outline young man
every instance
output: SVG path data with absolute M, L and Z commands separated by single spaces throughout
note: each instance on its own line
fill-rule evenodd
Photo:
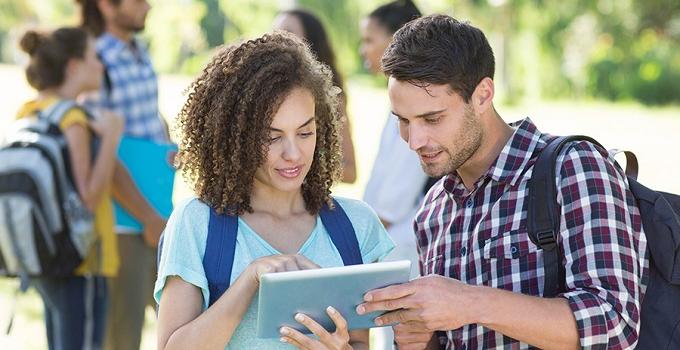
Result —
M 166 142 L 168 138 L 166 127 L 159 114 L 157 78 L 146 50 L 133 36 L 144 29 L 146 16 L 151 7 L 146 0 L 79 0 L 82 7 L 83 26 L 97 37 L 97 52 L 106 70 L 104 83 L 100 92 L 87 98 L 86 104 L 95 110 L 102 109 L 111 110 L 125 118 L 125 135 L 149 140 L 155 142 Z M 140 194 L 127 172 L 115 171 L 113 197 L 129 212 L 143 224 L 143 232 L 129 232 L 118 229 L 118 242 L 121 265 L 118 276 L 110 281 L 110 299 L 106 333 L 105 348 L 110 350 L 123 349 L 139 349 L 146 305 L 155 306 L 152 295 L 156 272 L 156 250 L 160 234 L 165 225 L 165 220 L 159 216 Z
M 423 169 L 431 176 L 445 176 L 429 192 L 415 220 L 422 275 L 427 276 L 402 285 L 389 287 L 367 293 L 365 303 L 357 307 L 359 314 L 381 309 L 392 311 L 376 319 L 377 324 L 401 322 L 394 328 L 399 349 L 445 348 L 451 349 L 558 348 L 623 349 L 633 347 L 637 340 L 640 305 L 645 288 L 648 261 L 645 255 L 646 243 L 637 207 L 622 172 L 602 150 L 587 142 L 571 142 L 558 158 L 556 183 L 562 218 L 558 242 L 566 269 L 566 291 L 553 298 L 542 298 L 543 280 L 543 252 L 530 241 L 526 226 L 528 184 L 535 160 L 552 136 L 540 133 L 529 118 L 507 125 L 494 108 L 494 57 L 486 38 L 479 29 L 446 16 L 434 15 L 411 22 L 397 32 L 382 61 L 385 72 L 389 77 L 388 89 L 394 115 L 399 119 L 401 136 L 420 157 Z

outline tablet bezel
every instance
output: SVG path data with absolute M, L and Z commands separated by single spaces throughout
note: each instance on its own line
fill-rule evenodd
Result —
M 409 281 L 411 264 L 409 260 L 393 261 L 367 264 L 265 274 L 260 277 L 260 286 L 258 294 L 257 338 L 279 338 L 279 329 L 284 325 L 298 330 L 306 334 L 310 334 L 309 330 L 293 319 L 294 315 L 299 312 L 307 315 L 332 332 L 335 327 L 325 310 L 327 306 L 332 306 L 338 310 L 347 321 L 349 330 L 375 327 L 374 320 L 382 312 L 375 312 L 363 315 L 357 315 L 355 309 L 363 300 L 363 295 L 370 290 Z

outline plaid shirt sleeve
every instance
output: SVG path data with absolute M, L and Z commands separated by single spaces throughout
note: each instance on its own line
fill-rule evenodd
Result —
M 646 266 L 645 256 L 637 253 L 646 251 L 646 241 L 643 233 L 638 209 L 621 172 L 590 143 L 578 142 L 568 148 L 559 169 L 558 190 L 558 200 L 561 204 L 562 216 L 560 237 L 565 259 L 567 292 L 561 295 L 567 299 L 576 320 L 582 349 L 622 349 L 631 348 L 636 344 L 639 330 L 640 302 L 644 290 L 642 279 Z

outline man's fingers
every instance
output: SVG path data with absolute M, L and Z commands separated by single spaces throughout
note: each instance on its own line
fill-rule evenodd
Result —
M 398 349 L 401 350 L 421 350 L 426 348 L 428 344 L 429 343 L 417 343 L 403 344 L 403 345 L 398 343 Z
M 392 324 L 405 323 L 413 321 L 418 321 L 419 319 L 417 312 L 410 310 L 399 310 L 395 311 L 389 312 L 380 316 L 375 319 L 375 324 L 379 326 L 387 325 Z
M 409 322 L 400 323 L 393 326 L 392 327 L 395 333 L 423 333 L 432 335 L 433 331 L 426 328 L 422 322 L 414 321 L 407 321 Z
M 421 332 L 415 331 L 417 332 L 407 331 L 398 329 L 397 326 L 394 326 L 394 337 L 396 342 L 401 345 L 404 344 L 422 343 L 427 344 L 432 337 L 434 333 L 430 331 L 428 332 Z
M 412 308 L 415 306 L 412 300 L 413 299 L 408 296 L 400 298 L 380 301 L 372 302 L 367 302 L 359 305 L 356 309 L 357 313 L 361 315 L 375 311 L 392 311 L 401 309 L 406 308 Z
M 369 302 L 375 302 L 394 299 L 402 298 L 412 294 L 415 292 L 415 288 L 413 284 L 409 282 L 402 284 L 389 286 L 384 288 L 377 289 L 367 292 L 364 296 L 364 301 Z

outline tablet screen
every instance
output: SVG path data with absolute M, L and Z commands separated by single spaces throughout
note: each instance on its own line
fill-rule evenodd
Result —
M 331 306 L 338 310 L 347 321 L 350 330 L 376 327 L 373 320 L 382 313 L 376 312 L 363 315 L 357 315 L 355 308 L 362 303 L 364 294 L 371 290 L 409 281 L 411 261 L 406 260 L 308 270 L 266 274 L 260 277 L 257 334 L 258 338 L 280 338 L 279 330 L 284 325 L 308 334 L 309 330 L 293 319 L 296 313 L 305 313 L 332 333 L 336 328 L 326 312 L 326 307 Z

